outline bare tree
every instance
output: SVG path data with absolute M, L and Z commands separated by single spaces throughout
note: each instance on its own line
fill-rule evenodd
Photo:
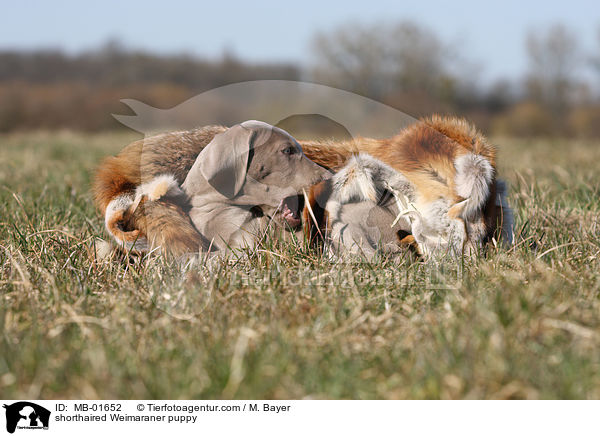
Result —
M 391 30 L 387 46 L 392 58 L 392 63 L 395 70 L 395 85 L 402 89 L 434 90 L 439 85 L 440 80 L 449 75 L 448 64 L 451 59 L 451 47 L 443 44 L 433 32 L 408 22 L 404 22 L 394 26 Z
M 317 34 L 312 43 L 312 48 L 315 59 L 314 77 L 317 81 L 337 86 L 379 99 L 391 92 L 418 90 L 435 95 L 439 90 L 442 79 L 449 76 L 447 65 L 451 59 L 449 47 L 444 45 L 433 32 L 409 22 L 402 22 L 397 24 L 383 24 L 363 25 L 348 23 L 330 32 Z
M 340 87 L 377 98 L 381 96 L 387 87 L 384 63 L 386 59 L 385 47 L 376 26 L 363 26 L 356 24 L 348 24 L 328 33 L 317 33 L 312 42 L 312 49 L 314 53 L 316 64 L 314 71 L 314 77 L 320 82 Z

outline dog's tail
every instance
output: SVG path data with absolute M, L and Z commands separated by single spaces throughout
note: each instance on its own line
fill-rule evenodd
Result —
M 189 217 L 189 201 L 186 194 L 182 191 L 175 177 L 171 175 L 159 175 L 149 182 L 139 185 L 133 193 L 129 192 L 119 195 L 110 201 L 105 211 L 105 222 L 107 230 L 119 245 L 129 252 L 144 253 L 156 248 L 166 253 L 178 256 L 189 253 L 195 253 L 209 246 L 194 226 Z
M 466 153 L 459 156 L 455 159 L 454 164 L 456 170 L 455 181 L 456 193 L 464 199 L 450 208 L 449 215 L 459 217 L 468 219 L 481 212 L 487 201 L 490 194 L 490 188 L 495 176 L 495 171 L 489 160 L 480 154 L 470 153 Z
M 107 158 L 101 163 L 96 172 L 93 183 L 93 187 L 94 201 L 99 210 L 104 214 L 110 203 L 118 197 L 124 195 L 132 195 L 141 182 L 141 173 L 140 166 L 143 141 L 136 141 L 128 146 L 117 156 L 112 156 Z
M 216 126 L 194 130 L 183 134 L 179 133 L 165 134 L 137 141 L 127 146 L 116 156 L 106 158 L 97 169 L 93 184 L 94 202 L 105 218 L 105 224 L 109 233 L 120 246 L 131 252 L 145 253 L 154 247 L 161 246 L 161 251 L 177 255 L 198 251 L 199 247 L 205 245 L 203 238 L 193 225 L 188 215 L 189 201 L 179 188 L 201 149 L 223 128 Z
M 105 211 L 105 226 L 110 235 L 114 238 L 118 245 L 131 252 L 143 253 L 149 250 L 152 244 L 149 242 L 147 225 L 139 226 L 140 223 L 146 224 L 148 221 L 145 216 L 146 204 L 158 201 L 167 195 L 171 198 L 175 198 L 183 194 L 174 178 L 169 175 L 162 175 L 147 183 L 139 185 L 134 191 L 128 191 L 120 193 L 107 204 Z

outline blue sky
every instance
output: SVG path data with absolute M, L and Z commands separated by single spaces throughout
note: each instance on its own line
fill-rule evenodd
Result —
M 332 2 L 308 0 L 287 3 L 279 1 L 247 2 L 212 1 L 186 2 L 177 0 L 163 1 L 113 1 L 89 2 L 68 0 L 38 1 L 21 0 L 3 4 L 0 19 L 0 49 L 52 47 L 74 52 L 98 46 L 110 38 L 117 38 L 130 47 L 147 49 L 161 53 L 187 52 L 210 57 L 219 56 L 226 47 L 244 60 L 284 60 L 305 63 L 310 53 L 309 44 L 312 35 L 347 22 L 367 22 L 409 20 L 425 25 L 436 32 L 444 41 L 452 43 L 461 56 L 478 64 L 482 80 L 491 80 L 498 77 L 517 77 L 527 67 L 523 40 L 529 30 L 541 29 L 560 21 L 575 31 L 584 49 L 600 54 L 600 3 L 583 0 L 557 1 L 515 1 L 489 2 L 472 0 L 456 1 L 360 1 Z

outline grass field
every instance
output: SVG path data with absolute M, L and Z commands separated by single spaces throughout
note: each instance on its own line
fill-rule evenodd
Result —
M 600 398 L 600 143 L 579 141 L 497 140 L 501 154 L 501 173 L 511 184 L 510 201 L 515 210 L 517 245 L 509 250 L 491 249 L 486 257 L 438 267 L 402 259 L 335 267 L 294 244 L 267 243 L 263 250 L 232 261 L 197 266 L 188 271 L 156 256 L 130 264 L 113 259 L 96 260 L 94 246 L 96 237 L 105 238 L 102 220 L 92 205 L 89 185 L 92 171 L 102 157 L 117 151 L 136 136 L 121 133 L 89 135 L 66 133 L 28 133 L 0 136 L 0 398 L 123 398 L 211 398 L 386 398 Z

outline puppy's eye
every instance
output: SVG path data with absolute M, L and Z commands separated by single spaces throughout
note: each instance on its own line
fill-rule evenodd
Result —
M 292 155 L 296 153 L 297 151 L 296 147 L 292 146 L 288 146 L 282 150 L 282 153 L 286 155 Z

